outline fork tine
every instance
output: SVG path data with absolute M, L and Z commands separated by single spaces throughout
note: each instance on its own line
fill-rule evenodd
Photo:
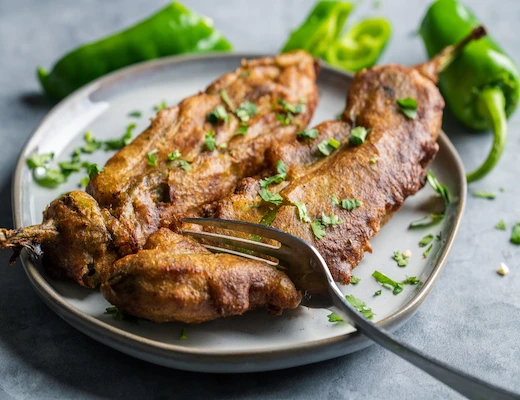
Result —
M 266 263 L 272 266 L 276 266 L 280 265 L 276 262 L 275 262 L 265 259 L 251 255 L 241 252 L 225 248 L 214 246 L 202 244 L 203 246 L 209 250 L 216 252 L 229 254 L 238 256 L 249 259 Z
M 181 220 L 184 222 L 191 223 L 199 225 L 213 227 L 230 230 L 237 231 L 259 235 L 259 236 L 275 240 L 288 247 L 291 247 L 288 239 L 290 240 L 292 235 L 286 233 L 273 228 L 262 225 L 247 222 L 230 220 L 207 218 L 185 218 Z
M 223 235 L 209 232 L 205 232 L 189 230 L 182 230 L 182 232 L 195 238 L 207 240 L 213 243 L 229 245 L 253 251 L 271 256 L 276 258 L 280 256 L 280 247 L 272 245 L 232 236 Z

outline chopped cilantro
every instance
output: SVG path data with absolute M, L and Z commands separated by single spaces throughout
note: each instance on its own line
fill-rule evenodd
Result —
M 97 150 L 102 147 L 103 144 L 104 143 L 93 138 L 92 133 L 91 131 L 87 131 L 85 134 L 84 139 L 86 143 L 82 148 L 81 146 L 81 152 L 88 154 L 94 153 Z
M 241 78 L 245 78 L 249 76 L 250 76 L 251 72 L 247 71 L 243 71 L 245 72 L 241 72 L 238 76 Z
M 444 218 L 444 214 L 434 214 L 432 213 L 420 219 L 411 222 L 409 226 L 409 228 L 413 229 L 414 228 L 420 228 L 429 227 L 435 225 L 440 222 Z
M 415 285 L 423 283 L 415 277 L 407 277 L 403 282 L 403 284 L 406 284 Z
M 370 159 L 369 162 L 371 164 L 376 164 L 378 160 L 378 157 L 374 157 Z
M 268 178 L 260 180 L 259 183 L 262 188 L 266 188 L 269 185 L 273 183 L 279 183 L 285 180 L 287 172 L 287 170 L 286 166 L 282 160 L 279 160 L 276 165 L 277 174 Z
M 319 133 L 320 132 L 316 129 L 306 129 L 302 131 L 298 133 L 297 132 L 297 137 L 300 138 L 316 139 L 318 137 Z
M 261 188 L 258 193 L 263 200 L 267 202 L 270 202 L 274 204 L 279 205 L 283 202 L 283 199 L 280 194 L 276 193 L 277 194 L 269 192 L 266 188 Z
M 428 248 L 425 250 L 423 254 L 423 258 L 427 258 L 431 250 L 432 250 L 433 244 L 430 244 Z
M 389 286 L 393 288 L 393 294 L 396 295 L 402 292 L 404 288 L 404 283 L 400 283 L 393 280 L 384 274 L 376 270 L 372 275 L 376 280 L 379 283 L 385 287 Z
M 177 167 L 183 169 L 185 171 L 190 171 L 191 169 L 191 167 L 187 161 L 182 159 L 178 161 Z
M 395 251 L 393 255 L 393 259 L 396 261 L 398 266 L 400 267 L 404 267 L 408 265 L 408 261 L 403 255 L 400 251 Z
M 181 157 L 181 154 L 179 150 L 175 150 L 169 154 L 168 155 L 167 157 L 169 161 L 173 161 Z
M 142 112 L 137 110 L 135 111 L 133 111 L 128 114 L 129 117 L 138 118 L 140 118 L 142 116 Z
M 354 285 L 358 284 L 361 280 L 361 279 L 356 277 L 352 275 L 350 283 Z
M 146 156 L 148 161 L 148 165 L 151 166 L 157 166 L 158 157 L 157 155 L 158 151 L 159 150 L 155 149 L 147 153 Z
M 104 170 L 103 167 L 99 166 L 98 164 L 92 163 L 93 164 L 87 163 L 85 166 L 90 179 L 94 178 L 95 177 Z
M 221 90 L 220 93 L 220 95 L 222 99 L 232 112 L 233 110 L 234 112 L 234 107 L 230 100 L 228 95 L 226 91 L 225 90 Z
M 236 132 L 235 131 L 235 135 L 239 135 L 243 136 L 247 134 L 248 130 L 248 125 L 240 125 Z
M 322 221 L 316 220 L 311 223 L 311 228 L 315 237 L 319 240 L 323 238 L 326 234 L 324 227 L 321 222 Z
M 382 294 L 382 290 L 381 289 L 377 290 L 374 294 L 374 296 L 380 296 Z
M 372 319 L 374 315 L 371 308 L 370 308 L 361 300 L 357 298 L 352 295 L 347 295 L 346 298 L 349 303 L 358 311 L 364 316 L 369 319 Z
M 481 190 L 473 192 L 473 197 L 481 198 L 486 199 L 495 199 L 496 197 L 497 196 L 493 193 Z
M 240 106 L 236 109 L 235 114 L 240 120 L 243 123 L 247 123 L 251 117 L 257 114 L 257 107 L 254 103 L 247 101 L 242 103 L 241 102 Z
M 225 109 L 223 105 L 218 105 L 215 109 L 206 116 L 207 121 L 213 124 L 216 124 L 219 120 L 222 121 L 229 122 L 230 118 Z
M 349 143 L 355 146 L 359 146 L 365 142 L 366 137 L 371 130 L 372 129 L 367 129 L 361 126 L 358 126 L 351 130 L 351 135 L 349 139 Z
M 431 170 L 428 170 L 426 176 L 428 182 L 434 190 L 436 192 L 440 195 L 444 202 L 445 206 L 446 209 L 448 206 L 452 201 L 452 197 L 450 193 L 448 188 L 443 184 L 440 183 Z
M 513 226 L 510 242 L 517 245 L 520 245 L 520 222 Z
M 496 229 L 501 230 L 507 230 L 507 227 L 505 222 L 504 219 L 501 219 L 495 226 Z
M 185 328 L 183 328 L 181 332 L 180 339 L 181 340 L 187 340 L 187 332 Z
M 213 130 L 209 130 L 205 135 L 205 146 L 208 151 L 214 151 L 216 147 L 215 133 Z
M 293 115 L 290 113 L 284 114 L 280 113 L 276 113 L 276 118 L 283 124 L 281 125 L 287 126 L 290 124 L 293 118 Z
M 278 99 L 278 104 L 282 106 L 283 110 L 288 113 L 297 114 L 299 114 L 305 112 L 306 108 L 306 106 L 300 102 L 300 104 L 295 105 L 291 104 L 286 101 L 282 99 Z
M 79 182 L 80 187 L 86 187 L 88 184 L 90 180 L 90 178 L 88 177 L 83 177 L 82 179 L 81 177 L 80 184 Z
M 157 112 L 161 111 L 167 108 L 167 104 L 165 100 L 162 101 L 162 102 L 157 105 L 154 106 L 154 110 Z
M 121 313 L 118 309 L 117 307 L 113 306 L 111 307 L 106 308 L 105 313 L 105 314 L 109 314 L 112 315 L 113 319 L 116 320 L 123 320 L 136 324 L 138 324 L 139 318 Z
M 331 152 L 339 148 L 341 144 L 340 142 L 333 138 L 329 139 L 325 139 L 320 142 L 317 147 L 320 152 L 325 156 L 330 156 Z
M 38 167 L 42 167 L 46 164 L 54 159 L 54 153 L 49 153 L 41 154 L 33 153 L 27 160 L 27 165 L 30 169 L 34 169 Z
M 125 133 L 121 138 L 112 140 L 109 140 L 104 143 L 105 145 L 105 150 L 118 150 L 124 147 L 130 143 L 132 138 L 132 132 L 135 128 L 137 124 L 133 123 L 129 125 L 128 126 Z
M 79 161 L 75 162 L 69 162 L 65 161 L 63 162 L 59 162 L 58 165 L 59 166 L 62 173 L 68 176 L 69 175 L 73 172 L 79 172 L 81 169 L 81 164 Z
M 299 215 L 300 220 L 304 222 L 311 222 L 310 218 L 308 216 L 306 206 L 303 202 L 294 202 L 294 205 L 297 207 Z
M 334 313 L 332 313 L 327 316 L 329 322 L 343 322 L 343 319 L 336 314 Z
M 332 195 L 331 198 L 332 203 L 335 205 L 341 206 L 343 208 L 349 211 L 351 211 L 358 207 L 360 207 L 363 205 L 362 201 L 361 201 L 357 199 L 342 199 L 340 202 L 335 195 Z
M 418 105 L 416 100 L 412 98 L 408 97 L 409 98 L 398 99 L 397 102 L 398 106 L 399 106 L 401 111 L 407 118 L 412 119 L 416 119 L 417 117 L 417 109 Z
M 419 241 L 419 247 L 424 247 L 428 245 L 434 238 L 433 234 L 429 234 L 425 236 Z
M 336 227 L 341 224 L 343 223 L 343 221 L 339 219 L 339 217 L 334 214 L 331 214 L 327 215 L 323 212 L 322 211 L 321 218 L 321 224 L 324 226 L 329 226 Z
M 33 177 L 37 183 L 41 186 L 49 188 L 55 188 L 59 185 L 66 182 L 67 178 L 60 170 L 54 169 L 49 169 L 45 167 L 38 167 L 33 170 Z

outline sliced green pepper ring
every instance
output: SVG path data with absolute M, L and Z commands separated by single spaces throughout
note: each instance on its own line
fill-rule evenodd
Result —
M 328 48 L 324 55 L 324 60 L 330 64 L 344 69 L 356 72 L 364 68 L 369 68 L 375 64 L 388 41 L 391 34 L 391 25 L 387 20 L 380 18 L 373 18 L 360 21 Z

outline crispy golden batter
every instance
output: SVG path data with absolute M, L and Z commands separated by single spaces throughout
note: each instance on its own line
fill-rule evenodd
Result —
M 284 308 L 296 308 L 302 297 L 287 276 L 283 273 L 264 263 L 224 254 L 213 254 L 193 240 L 174 233 L 167 229 L 161 229 L 150 237 L 143 250 L 119 260 L 113 265 L 111 275 L 101 286 L 102 293 L 109 302 L 117 306 L 121 312 L 156 322 L 181 321 L 187 323 L 198 323 L 224 317 L 241 314 L 249 310 L 262 307 L 266 308 L 273 314 L 280 314 Z

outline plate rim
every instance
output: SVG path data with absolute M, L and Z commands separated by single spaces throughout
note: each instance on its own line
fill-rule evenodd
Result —
M 271 370 L 309 363 L 344 355 L 345 352 L 320 358 L 319 354 L 331 348 L 340 349 L 348 342 L 359 349 L 373 343 L 357 331 L 303 343 L 248 350 L 208 350 L 163 343 L 131 333 L 84 313 L 62 298 L 43 277 L 33 263 L 28 252 L 24 250 L 21 255 L 22 264 L 31 284 L 43 301 L 59 316 L 77 329 L 98 341 L 136 357 L 163 365 L 187 370 L 216 372 L 261 371 Z M 217 59 L 237 59 L 262 57 L 266 54 L 241 52 L 239 53 L 210 53 L 167 57 L 136 64 L 113 72 L 86 85 L 59 102 L 51 109 L 34 129 L 20 152 L 13 177 L 12 190 L 12 201 L 13 217 L 15 228 L 22 228 L 22 181 L 26 154 L 43 132 L 42 127 L 70 103 L 85 98 L 99 89 L 115 84 L 121 80 L 148 70 L 163 67 L 174 67 L 178 64 L 203 61 L 210 62 Z M 445 265 L 461 223 L 467 196 L 467 186 L 464 167 L 457 151 L 445 133 L 441 131 L 437 142 L 447 150 L 454 162 L 458 183 L 461 189 L 453 227 L 439 257 L 428 278 L 414 296 L 396 312 L 377 322 L 378 326 L 392 329 L 405 322 L 418 308 L 428 296 Z M 329 66 L 323 63 L 320 70 L 352 79 L 353 75 Z M 294 358 L 303 352 L 308 352 L 309 357 L 319 355 L 314 361 L 302 362 L 295 362 Z M 267 368 L 257 366 L 258 362 L 271 365 Z M 211 369 L 206 366 L 207 362 L 212 364 Z

